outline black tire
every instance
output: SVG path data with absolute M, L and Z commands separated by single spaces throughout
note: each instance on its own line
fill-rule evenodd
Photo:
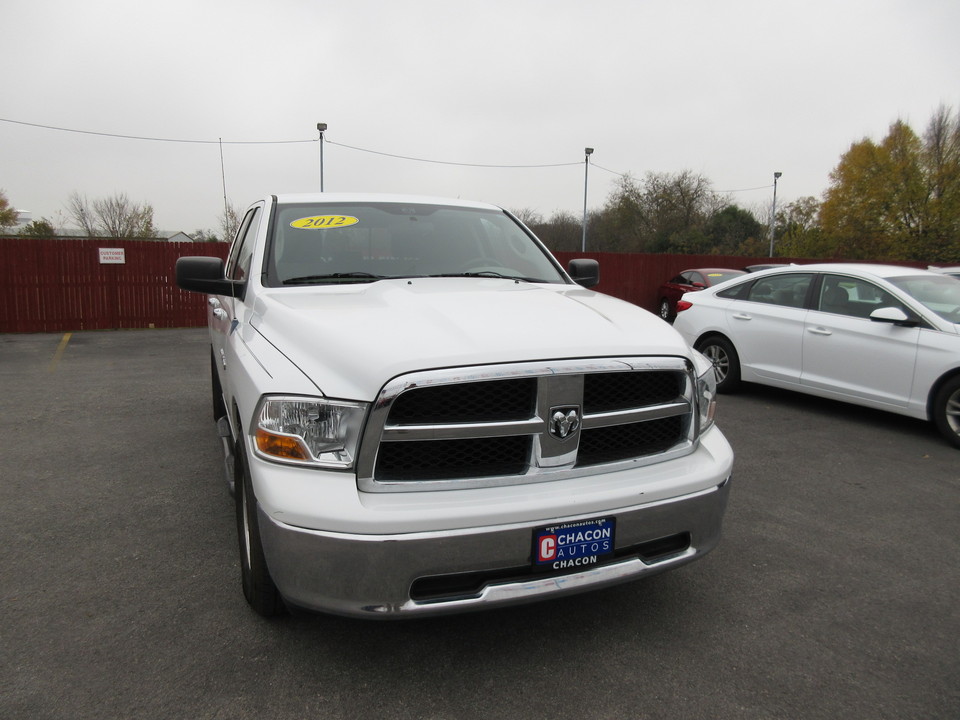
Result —
M 659 314 L 660 318 L 667 322 L 671 322 L 674 318 L 670 305 L 669 301 L 665 298 L 660 300 L 659 309 Z
M 960 447 L 960 376 L 956 376 L 946 382 L 938 391 L 934 399 L 932 410 L 934 423 L 942 435 L 954 446 Z
M 706 356 L 713 363 L 717 378 L 717 392 L 728 393 L 733 392 L 740 384 L 741 376 L 739 356 L 732 344 L 724 337 L 715 335 L 700 339 L 694 347 Z
M 215 422 L 226 415 L 227 413 L 223 398 L 223 394 L 218 372 L 213 348 L 211 346 L 211 353 L 210 358 L 212 406 L 213 418 Z
M 240 555 L 241 579 L 244 596 L 255 612 L 264 617 L 274 617 L 283 613 L 285 604 L 269 573 L 263 551 L 259 529 L 256 500 L 254 495 L 242 440 L 237 443 L 235 456 L 236 480 L 236 492 L 235 496 L 237 527 Z

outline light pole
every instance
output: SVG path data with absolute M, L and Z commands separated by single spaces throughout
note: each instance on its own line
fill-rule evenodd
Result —
M 772 208 L 770 223 L 770 240 L 769 257 L 773 258 L 774 248 L 774 235 L 776 215 L 776 205 L 777 183 L 778 179 L 782 176 L 782 172 L 774 172 L 774 184 Z
M 582 230 L 582 252 L 586 252 L 587 224 L 587 195 L 588 181 L 589 161 L 590 155 L 594 152 L 594 148 L 586 147 L 585 150 L 585 170 L 584 193 L 584 204 Z
M 328 127 L 326 123 L 317 123 L 317 129 L 320 133 L 319 142 L 320 164 L 320 192 L 324 192 L 324 133 Z

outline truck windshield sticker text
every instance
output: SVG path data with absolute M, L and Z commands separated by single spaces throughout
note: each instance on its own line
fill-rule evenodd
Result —
M 317 216 L 306 217 L 295 220 L 290 223 L 291 227 L 302 229 L 330 229 L 347 227 L 358 223 L 359 219 L 353 216 L 337 215 L 321 215 Z

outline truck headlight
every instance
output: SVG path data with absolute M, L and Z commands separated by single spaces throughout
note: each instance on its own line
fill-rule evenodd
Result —
M 257 454 L 268 459 L 299 464 L 345 469 L 353 465 L 367 407 L 364 403 L 315 398 L 266 396 L 261 400 L 256 413 L 256 424 L 253 430 Z
M 716 411 L 717 383 L 714 365 L 706 357 L 696 351 L 694 355 L 697 378 L 697 397 L 699 420 L 699 430 L 702 434 L 713 425 Z

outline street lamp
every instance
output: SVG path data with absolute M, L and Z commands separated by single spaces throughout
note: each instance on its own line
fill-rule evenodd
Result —
M 317 123 L 317 129 L 320 133 L 319 142 L 320 164 L 320 191 L 324 192 L 324 133 L 328 127 L 326 123 Z
M 585 153 L 585 170 L 584 193 L 584 204 L 582 230 L 582 252 L 586 252 L 587 224 L 587 193 L 588 181 L 589 161 L 590 155 L 594 152 L 594 148 L 586 147 L 584 151 Z
M 776 214 L 776 205 L 777 183 L 778 179 L 782 176 L 782 172 L 774 172 L 774 184 L 772 209 L 770 223 L 770 242 L 769 257 L 773 258 L 774 248 L 774 234 Z

